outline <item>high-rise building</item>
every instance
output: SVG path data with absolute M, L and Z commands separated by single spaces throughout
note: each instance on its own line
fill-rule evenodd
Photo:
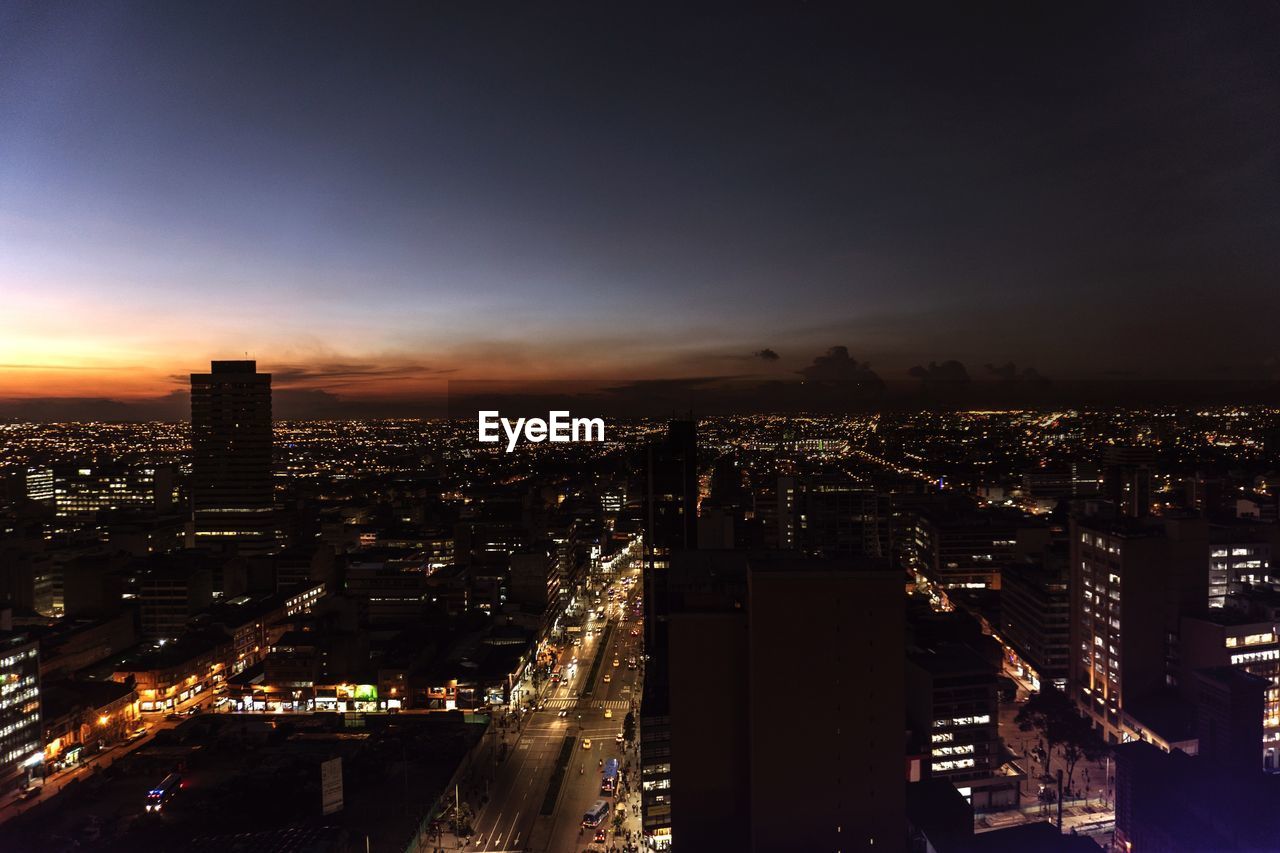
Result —
M 701 551 L 675 553 L 669 572 L 669 651 L 667 740 L 669 763 L 665 775 L 650 764 L 641 769 L 644 796 L 671 793 L 672 838 L 679 850 L 903 850 L 905 843 L 905 717 L 902 639 L 905 630 L 901 576 L 883 559 L 816 560 L 789 553 Z M 786 696 L 799 692 L 821 696 L 798 712 Z
M 1147 516 L 1151 512 L 1152 492 L 1151 480 L 1155 466 L 1155 451 L 1148 447 L 1136 446 L 1113 446 L 1108 448 L 1104 458 L 1103 471 L 1103 492 L 1122 515 L 1139 518 Z
M 193 547 L 229 547 L 244 555 L 267 553 L 277 548 L 281 538 L 276 526 L 273 500 L 271 374 L 256 372 L 256 361 L 214 361 L 208 374 L 191 374 L 192 436 L 192 473 Z
M 671 793 L 672 839 L 681 850 L 738 850 L 903 849 L 905 834 L 905 729 L 902 580 L 883 560 L 816 560 L 782 552 L 701 551 L 676 553 L 668 570 L 668 715 L 664 743 L 672 763 L 644 766 L 640 789 L 647 798 Z M 785 711 L 787 691 L 815 692 L 823 699 L 805 704 L 801 721 Z M 796 653 L 796 648 L 820 649 L 820 654 Z M 803 780 L 822 779 L 821 785 L 803 784 Z
M 0 630 L 0 786 L 8 789 L 14 779 L 39 762 L 42 752 L 38 643 L 26 635 Z
M 1018 806 L 1018 780 L 1000 771 L 1004 762 L 998 729 L 997 666 L 966 645 L 959 643 L 942 643 L 926 649 L 915 649 L 907 655 L 906 696 L 907 717 L 929 757 L 926 766 L 927 776 L 951 782 L 977 811 L 996 810 Z
M 669 696 L 668 691 L 668 572 L 672 553 L 697 548 L 697 517 L 698 483 L 696 422 L 690 421 L 671 421 L 665 438 L 647 447 L 644 462 L 645 492 L 645 557 L 643 571 L 646 670 L 640 713 L 640 762 L 645 786 L 642 790 L 642 825 L 647 841 L 655 850 L 670 846 L 672 835 L 671 817 L 672 809 Z
M 901 577 L 883 560 L 815 560 L 784 552 L 677 552 L 668 571 L 668 716 L 664 743 L 672 760 L 664 773 L 645 765 L 640 781 L 644 796 L 671 793 L 672 838 L 681 850 L 774 850 L 903 849 L 905 837 L 905 691 L 901 639 L 905 632 Z M 821 701 L 806 703 L 800 720 L 786 710 L 786 692 L 818 693 Z M 820 649 L 820 653 L 796 653 L 796 649 Z
M 1246 585 L 1273 582 L 1272 563 L 1273 555 L 1280 552 L 1280 527 L 1273 523 L 1252 522 L 1245 520 L 1233 520 L 1226 523 L 1214 523 L 1210 529 L 1211 546 L 1209 574 L 1208 606 L 1212 608 L 1224 607 L 1232 593 L 1238 592 Z
M 29 467 L 25 474 L 25 488 L 26 496 L 29 500 L 52 505 L 54 501 L 54 473 L 51 467 Z
M 916 522 L 907 546 L 912 553 L 912 560 L 931 580 L 948 589 L 1001 589 L 1001 568 L 1021 560 L 1023 555 L 1037 552 L 1049 544 L 1050 532 L 1046 524 L 1015 511 L 1000 509 L 976 509 L 943 505 L 922 508 L 916 512 Z
M 794 549 L 810 555 L 829 559 L 891 556 L 892 550 L 890 497 L 844 476 L 828 474 L 801 478 L 781 477 L 778 482 L 778 548 Z
M 1261 752 L 1261 766 L 1270 771 L 1280 770 L 1280 628 L 1275 621 L 1232 608 L 1222 608 L 1182 617 L 1179 639 L 1179 661 L 1183 671 L 1184 688 L 1194 687 L 1197 670 L 1234 668 L 1266 680 L 1267 686 L 1263 694 L 1263 707 L 1259 712 L 1261 720 L 1261 744 L 1255 744 L 1255 760 Z
M 533 612 L 548 615 L 548 620 L 554 616 L 554 609 L 559 601 L 559 577 L 556 571 L 556 563 L 550 543 L 542 543 L 524 551 L 513 553 L 510 557 L 510 598 L 512 602 Z
M 209 607 L 213 601 L 213 584 L 212 573 L 208 567 L 197 562 L 178 559 L 152 561 L 150 570 L 140 578 L 138 594 L 140 621 L 144 637 L 156 639 L 175 639 L 184 632 L 191 617 Z
M 1074 521 L 1071 530 L 1071 676 L 1075 696 L 1085 714 L 1101 729 L 1109 742 L 1116 743 L 1129 737 L 1142 737 L 1142 730 L 1126 715 L 1126 705 L 1177 685 L 1176 641 L 1181 613 L 1202 610 L 1207 599 L 1209 567 L 1208 527 L 1202 518 L 1149 518 L 1087 519 Z
M 1068 550 L 1062 542 L 1062 547 L 1047 548 L 1039 555 L 1027 557 L 1021 562 L 1006 566 L 1002 571 L 1001 616 L 1001 635 L 1017 654 L 1022 676 L 1037 690 L 1046 684 L 1065 692 L 1070 670 L 1070 612 Z
M 90 516 L 103 510 L 142 509 L 164 512 L 172 508 L 174 481 L 173 469 L 168 466 L 144 465 L 117 465 L 82 465 L 60 466 L 53 469 L 53 487 L 56 515 L 60 517 L 77 517 Z

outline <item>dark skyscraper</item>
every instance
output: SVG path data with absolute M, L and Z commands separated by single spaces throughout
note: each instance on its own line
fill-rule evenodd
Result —
M 698 551 L 676 553 L 669 571 L 669 625 L 668 723 L 674 849 L 751 851 L 808 850 L 903 850 L 905 818 L 904 745 L 904 668 L 900 642 L 905 630 L 901 576 L 883 559 L 817 560 L 786 552 Z M 813 685 L 821 698 L 798 711 L 780 700 L 790 685 Z M 644 776 L 646 798 L 654 777 Z M 994 672 L 989 676 L 994 700 Z
M 1139 518 L 1147 516 L 1151 511 L 1152 491 L 1151 480 L 1156 461 L 1154 451 L 1145 447 L 1114 446 L 1107 449 L 1104 462 L 1103 477 L 1105 496 L 1114 503 L 1118 512 L 1122 515 Z
M 697 548 L 697 514 L 698 484 L 696 423 L 691 421 L 671 421 L 666 437 L 647 448 L 646 456 L 646 528 L 644 584 L 646 673 L 641 708 L 641 746 L 643 827 L 652 847 L 660 850 L 671 843 L 671 815 L 672 809 L 669 700 L 668 689 L 668 617 L 669 611 L 668 574 L 672 553 Z
M 196 547 L 233 547 L 239 554 L 258 554 L 270 551 L 278 544 L 273 506 L 271 375 L 256 372 L 256 361 L 214 361 L 208 374 L 191 374 L 191 411 L 193 543 Z

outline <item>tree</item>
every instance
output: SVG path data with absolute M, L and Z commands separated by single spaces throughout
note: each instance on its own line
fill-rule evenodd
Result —
M 467 837 L 471 835 L 473 830 L 472 827 L 473 813 L 469 803 L 463 802 L 456 811 L 454 817 L 454 833 L 460 837 Z
M 1048 775 L 1050 759 L 1054 746 L 1067 740 L 1073 728 L 1081 719 L 1071 700 L 1061 691 L 1049 687 L 1031 696 L 1019 710 L 1014 720 L 1021 731 L 1037 731 L 1044 742 L 1045 750 L 1043 758 L 1044 771 Z
M 1072 789 L 1074 769 L 1081 758 L 1091 761 L 1096 761 L 1107 755 L 1108 747 L 1097 732 L 1084 717 L 1077 715 L 1077 721 L 1064 732 L 1063 743 L 1063 758 L 1066 763 L 1068 790 Z
M 623 737 L 626 742 L 630 743 L 634 740 L 636 732 L 636 722 L 634 712 L 628 711 L 624 718 L 623 727 Z
M 1089 721 L 1081 715 L 1069 698 L 1059 690 L 1046 689 L 1031 697 L 1018 712 L 1015 721 L 1022 731 L 1038 731 L 1046 747 L 1041 758 L 1045 773 L 1049 774 L 1051 758 L 1055 745 L 1063 746 L 1063 759 L 1066 764 L 1067 788 L 1073 787 L 1073 772 L 1080 759 L 1096 760 L 1106 755 L 1107 747 Z

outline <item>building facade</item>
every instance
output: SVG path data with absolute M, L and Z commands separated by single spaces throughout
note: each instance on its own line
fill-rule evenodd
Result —
M 199 547 L 232 547 L 241 555 L 268 553 L 279 546 L 281 537 L 276 527 L 272 475 L 272 420 L 271 375 L 257 372 L 255 361 L 214 361 L 208 374 L 191 374 L 192 512 L 192 544 Z
M 23 634 L 0 633 L 0 786 L 6 787 L 23 778 L 24 774 L 40 761 L 42 746 L 39 657 L 38 642 Z

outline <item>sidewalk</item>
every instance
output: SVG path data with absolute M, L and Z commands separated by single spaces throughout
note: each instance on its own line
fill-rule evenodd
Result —
M 122 742 L 97 753 L 85 761 L 46 777 L 40 795 L 28 801 L 19 800 L 20 792 L 16 791 L 0 800 L 0 824 L 23 813 L 55 796 L 69 784 L 77 780 L 91 778 L 96 770 L 103 769 L 150 741 L 160 728 L 149 728 L 146 735 L 132 742 Z
M 1057 804 L 1048 804 L 1043 808 L 1037 803 L 1019 809 L 984 814 L 975 818 L 975 832 L 979 833 L 997 830 L 1020 824 L 1047 821 L 1056 824 L 1057 818 Z M 1063 831 L 1069 833 L 1074 829 L 1096 826 L 1102 827 L 1114 823 L 1115 815 L 1113 810 L 1105 807 L 1095 801 L 1091 803 L 1078 802 L 1063 807 Z

